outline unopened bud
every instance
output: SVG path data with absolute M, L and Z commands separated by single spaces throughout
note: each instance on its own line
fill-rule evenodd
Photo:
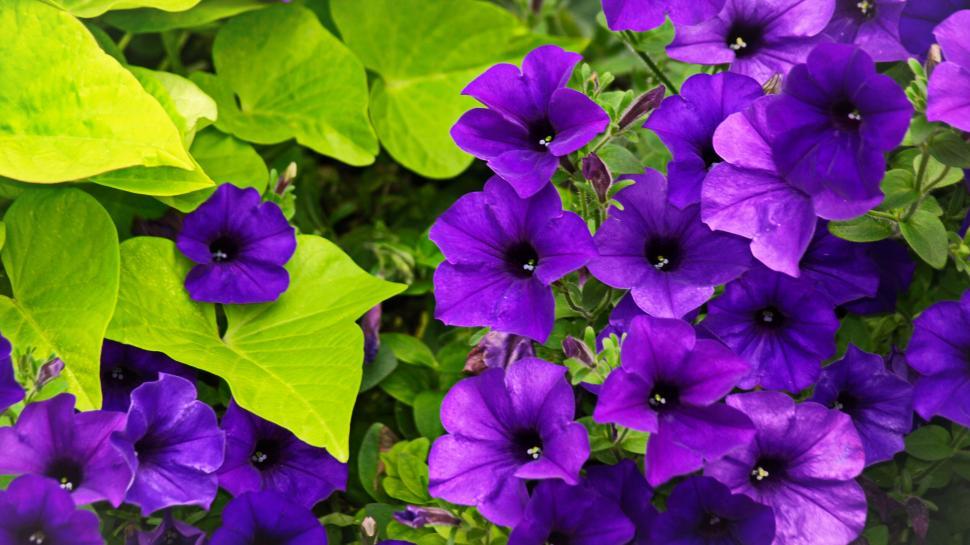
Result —
M 942 61 L 942 52 L 941 47 L 937 44 L 933 44 L 929 49 L 925 66 L 925 69 L 927 77 L 931 76 L 937 65 L 939 65 Z
M 780 93 L 782 88 L 782 75 L 779 73 L 775 73 L 767 80 L 763 86 L 763 90 L 766 95 L 775 95 Z
M 661 103 L 664 97 L 666 89 L 661 85 L 640 95 L 631 105 L 621 117 L 619 124 L 620 129 L 626 128 L 651 111 L 657 108 Z
M 380 329 L 382 313 L 382 308 L 381 304 L 377 304 L 364 315 L 361 321 L 361 326 L 364 336 L 364 363 L 371 363 L 375 359 L 380 348 Z
M 36 377 L 36 388 L 41 388 L 59 376 L 63 370 L 65 366 L 64 362 L 58 358 L 54 358 L 41 366 Z
M 281 196 L 285 193 L 287 188 L 290 186 L 297 175 L 297 167 L 296 163 L 291 161 L 287 166 L 283 173 L 280 175 L 274 188 L 274 193 Z
M 582 165 L 582 171 L 584 178 L 588 180 L 592 185 L 600 202 L 606 202 L 609 188 L 612 184 L 613 180 L 612 176 L 607 166 L 598 155 L 594 153 L 583 158 Z
M 562 347 L 564 354 L 567 358 L 575 359 L 591 367 L 595 364 L 595 357 L 591 350 L 583 341 L 571 336 L 566 336 L 562 342 Z
M 393 513 L 393 517 L 400 523 L 413 528 L 422 528 L 427 525 L 438 526 L 458 526 L 461 521 L 447 510 L 434 507 L 421 507 L 412 505 L 408 505 L 405 510 Z

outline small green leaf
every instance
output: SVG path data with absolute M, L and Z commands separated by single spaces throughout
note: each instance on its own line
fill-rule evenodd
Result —
M 350 416 L 360 384 L 363 343 L 361 328 L 353 321 L 375 304 L 403 290 L 403 286 L 386 282 L 368 275 L 331 242 L 316 236 L 300 236 L 296 253 L 287 265 L 291 280 L 289 289 L 274 303 L 223 306 L 228 326 L 220 338 L 214 305 L 193 302 L 184 288 L 184 278 L 193 264 L 180 255 L 171 241 L 152 237 L 131 238 L 122 245 L 122 278 L 118 305 L 108 333 L 109 338 L 148 350 L 160 351 L 181 362 L 219 375 L 230 385 L 234 398 L 241 406 L 288 429 L 312 445 L 326 447 L 338 460 L 347 460 Z
M 866 215 L 861 217 L 846 221 L 831 221 L 828 225 L 829 231 L 834 235 L 845 240 L 856 242 L 873 242 L 885 239 L 893 235 L 892 222 Z
M 963 178 L 963 172 L 961 169 L 948 166 L 940 162 L 932 156 L 928 158 L 921 187 L 924 188 L 930 187 L 935 190 L 944 187 L 960 182 Z M 914 168 L 918 170 L 921 159 L 917 157 L 914 161 Z
M 624 147 L 616 144 L 608 144 L 597 153 L 607 166 L 614 177 L 624 174 L 639 174 L 643 172 L 644 168 L 642 162 L 631 151 Z
M 266 7 L 268 4 L 260 0 L 205 0 L 187 11 L 171 12 L 148 8 L 109 12 L 101 18 L 109 24 L 127 32 L 136 33 L 143 33 L 162 32 L 168 30 L 197 27 L 242 13 Z
M 419 394 L 415 397 L 413 405 L 415 424 L 421 435 L 430 439 L 434 439 L 445 433 L 440 418 L 440 407 L 445 394 L 442 392 L 426 391 Z
M 379 492 L 378 473 L 382 435 L 389 429 L 384 424 L 377 422 L 369 427 L 361 443 L 357 458 L 358 475 L 361 485 L 370 496 L 376 500 L 387 499 Z
M 433 501 L 428 492 L 429 477 L 426 460 L 430 446 L 430 441 L 423 437 L 409 442 L 405 441 L 397 443 L 387 452 L 379 454 L 385 467 L 386 475 L 382 482 L 383 487 L 389 496 L 410 504 L 422 505 Z
M 372 362 L 364 364 L 363 373 L 360 389 L 361 392 L 367 391 L 376 386 L 397 369 L 398 365 L 398 361 L 395 357 L 393 351 L 386 346 L 382 345 Z
M 940 426 L 929 425 L 918 429 L 905 438 L 905 448 L 906 452 L 921 460 L 933 462 L 946 459 L 953 455 L 953 449 L 950 444 L 951 438 L 949 432 Z
M 17 350 L 35 349 L 40 356 L 55 354 L 65 362 L 65 374 L 70 392 L 76 395 L 79 408 L 85 410 L 101 408 L 100 357 L 102 341 L 118 297 L 119 269 L 118 236 L 110 217 L 93 197 L 77 189 L 46 189 L 27 191 L 15 201 L 4 217 L 7 239 L 2 251 L 2 260 L 13 290 L 13 299 L 0 296 L 0 329 Z
M 952 130 L 949 130 L 934 138 L 930 145 L 929 149 L 932 157 L 944 165 L 955 168 L 964 169 L 970 168 L 970 142 L 965 141 L 959 134 Z
M 422 365 L 433 368 L 439 367 L 437 361 L 432 351 L 421 340 L 409 335 L 398 333 L 386 333 L 381 335 L 381 340 L 382 346 L 386 345 L 392 350 L 396 358 L 407 363 Z
M 946 229 L 938 216 L 921 207 L 908 219 L 899 223 L 900 232 L 909 245 L 923 260 L 936 269 L 941 269 L 945 266 L 948 255 L 948 245 Z
M 917 201 L 921 195 L 917 192 L 914 186 L 914 177 L 913 173 L 905 169 L 894 169 L 887 172 L 881 183 L 881 188 L 886 197 L 878 208 L 881 210 L 890 210 L 905 207 Z
M 6 37 L 0 44 L 0 119 L 0 175 L 24 181 L 47 183 L 76 180 L 113 170 L 137 165 L 193 168 L 192 162 L 183 146 L 176 127 L 155 98 L 146 93 L 135 77 L 114 59 L 103 52 L 83 24 L 69 14 L 37 0 L 6 0 L 0 11 L 0 29 Z
M 69 12 L 76 16 L 88 18 L 98 16 L 110 10 L 118 10 L 138 8 L 157 8 L 169 11 L 177 11 L 186 10 L 198 4 L 201 0 L 44 0 Z
M 433 372 L 426 367 L 410 365 L 400 365 L 380 383 L 380 388 L 393 398 L 407 405 L 413 405 L 415 399 L 420 393 L 434 388 Z

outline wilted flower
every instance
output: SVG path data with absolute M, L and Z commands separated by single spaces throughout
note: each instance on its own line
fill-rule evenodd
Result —
M 653 526 L 652 543 L 671 545 L 771 545 L 775 535 L 775 521 L 771 507 L 759 504 L 743 494 L 732 495 L 728 488 L 716 480 L 708 477 L 692 477 L 676 486 L 666 501 L 667 510 L 656 519 Z
M 934 68 L 930 77 L 927 90 L 928 98 L 926 114 L 929 121 L 942 121 L 964 131 L 970 131 L 970 98 L 967 91 L 970 80 L 970 39 L 967 29 L 970 24 L 970 8 L 953 14 L 935 28 L 934 35 L 942 50 L 945 61 Z
M 104 410 L 127 411 L 130 404 L 130 396 L 132 391 L 143 383 L 157 380 L 160 372 L 180 376 L 190 381 L 194 381 L 196 375 L 193 369 L 174 360 L 162 353 L 143 350 L 133 346 L 105 340 L 102 346 L 100 374 L 103 399 L 102 406 Z
M 831 21 L 822 33 L 836 42 L 854 44 L 861 48 L 878 62 L 896 61 L 906 59 L 909 55 L 900 42 L 899 33 L 899 20 L 907 0 L 837 0 L 835 11 Z
M 0 491 L 0 543 L 7 545 L 103 545 L 104 541 L 100 535 L 98 518 L 94 513 L 76 508 L 71 496 L 53 480 L 35 475 L 25 475 L 14 480 L 6 490 Z
M 291 501 L 285 496 L 275 491 L 245 492 L 225 505 L 222 515 L 223 525 L 213 533 L 209 545 L 264 545 L 268 543 L 279 545 L 327 545 L 327 532 L 309 509 Z
M 193 300 L 206 302 L 230 304 L 271 302 L 275 300 L 289 287 L 289 275 L 284 266 L 296 249 L 294 229 L 290 226 L 278 205 L 269 202 L 261 203 L 259 192 L 252 188 L 241 189 L 230 184 L 221 184 L 209 199 L 184 218 L 182 230 L 177 238 L 177 246 L 184 255 L 197 264 L 186 276 L 185 286 Z
M 599 545 L 624 545 L 633 538 L 635 530 L 634 526 L 615 502 L 601 495 L 591 486 L 586 484 L 571 486 L 560 481 L 544 481 L 537 485 L 530 498 L 521 521 L 514 528 L 509 536 L 508 545 L 582 544 Z
M 462 521 L 445 509 L 433 507 L 426 507 L 407 505 L 404 511 L 398 511 L 393 514 L 395 520 L 402 524 L 414 528 L 422 528 L 428 525 L 459 526 Z
M 14 374 L 13 362 L 11 357 L 12 349 L 11 343 L 4 337 L 0 334 L 0 412 L 24 399 L 24 390 L 16 380 Z
M 535 352 L 532 340 L 522 336 L 494 331 L 490 331 L 482 337 L 481 341 L 469 352 L 463 371 L 470 374 L 479 374 L 486 369 L 495 368 L 504 368 L 521 359 L 535 357 Z
M 603 0 L 603 9 L 609 28 L 614 31 L 630 30 L 640 32 L 650 30 L 663 24 L 667 14 L 677 24 L 691 25 L 703 22 L 715 16 L 724 4 L 726 0 Z

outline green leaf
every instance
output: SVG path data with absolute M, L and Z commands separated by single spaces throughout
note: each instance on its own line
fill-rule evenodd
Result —
M 953 449 L 950 444 L 950 433 L 942 427 L 934 425 L 929 425 L 918 429 L 905 438 L 905 448 L 906 452 L 917 458 L 926 461 L 939 461 L 950 457 L 953 453 Z
M 0 44 L 0 119 L 0 175 L 25 181 L 46 183 L 75 180 L 112 170 L 138 165 L 192 168 L 192 163 L 180 140 L 178 130 L 155 98 L 146 92 L 131 73 L 103 51 L 82 23 L 69 14 L 36 0 L 6 0 L 0 10 L 0 28 L 6 38 Z
M 409 335 L 398 333 L 386 333 L 381 335 L 381 340 L 382 346 L 386 345 L 392 350 L 396 358 L 407 363 L 422 365 L 433 368 L 439 366 L 433 353 L 427 345 L 419 339 Z
M 472 159 L 453 143 L 449 131 L 460 115 L 477 104 L 472 98 L 461 95 L 461 90 L 473 79 L 493 64 L 504 61 L 517 62 L 533 47 L 555 39 L 530 35 L 514 15 L 496 5 L 470 0 L 331 0 L 331 12 L 345 42 L 367 68 L 379 74 L 370 91 L 371 118 L 383 146 L 394 159 L 406 167 L 426 177 L 447 178 L 455 176 L 468 166 Z M 581 48 L 585 43 L 578 40 L 559 39 L 566 48 Z
M 381 383 L 384 379 L 396 370 L 398 366 L 398 361 L 395 357 L 393 352 L 386 346 L 382 345 L 379 349 L 373 361 L 364 364 L 362 379 L 360 389 L 361 392 L 367 391 Z
M 433 389 L 434 374 L 428 368 L 411 365 L 400 365 L 380 383 L 380 388 L 395 399 L 407 405 L 413 405 L 415 399 L 421 392 Z
M 359 387 L 363 354 L 362 332 L 354 320 L 379 302 L 403 290 L 403 286 L 369 276 L 331 242 L 316 236 L 299 236 L 297 251 L 287 266 L 292 281 L 287 291 L 274 303 L 224 306 L 227 328 L 220 338 L 214 305 L 193 302 L 184 288 L 184 278 L 193 264 L 180 255 L 171 241 L 152 237 L 131 238 L 122 245 L 122 279 L 118 306 L 107 336 L 112 339 L 148 350 L 160 351 L 181 362 L 214 373 L 227 381 L 237 402 L 245 408 L 288 429 L 312 445 L 325 447 L 338 459 L 347 461 L 350 416 Z
M 614 177 L 623 174 L 638 174 L 643 172 L 644 168 L 642 163 L 631 151 L 626 148 L 616 144 L 608 144 L 597 153 L 607 166 Z
M 382 423 L 376 422 L 369 427 L 364 436 L 359 449 L 357 459 L 358 477 L 363 488 L 371 497 L 377 500 L 382 500 L 386 498 L 380 493 L 378 485 L 378 474 L 382 436 L 390 430 Z
M 216 121 L 218 112 L 216 102 L 201 90 L 195 83 L 181 76 L 163 71 L 154 71 L 136 67 L 129 67 L 144 85 L 146 81 L 153 81 L 162 87 L 166 97 L 171 103 L 174 110 L 166 109 L 181 132 L 186 146 L 191 145 L 195 132 Z M 157 93 L 151 93 L 158 98 Z
M 917 201 L 920 196 L 914 185 L 914 174 L 906 169 L 894 169 L 887 172 L 881 183 L 881 188 L 886 197 L 878 208 L 881 210 L 890 210 L 905 207 Z
M 922 186 L 925 190 L 928 186 L 933 189 L 937 189 L 958 183 L 963 180 L 963 171 L 958 168 L 954 168 L 946 165 L 931 156 L 927 160 Z M 914 161 L 914 168 L 918 173 L 919 165 L 921 159 L 917 157 Z
M 245 140 L 260 144 L 275 144 L 295 137 L 300 144 L 354 166 L 372 164 L 379 149 L 376 137 L 367 117 L 367 78 L 363 66 L 344 45 L 324 29 L 311 11 L 297 6 L 278 5 L 236 16 L 219 30 L 213 46 L 213 59 L 217 74 L 194 73 L 192 79 L 215 98 L 219 106 L 218 128 Z
M 949 130 L 934 138 L 930 145 L 929 150 L 932 156 L 943 165 L 961 169 L 965 169 L 970 168 L 970 142 L 965 141 L 959 134 L 951 130 Z
M 5 215 L 6 241 L 2 251 L 2 260 L 12 287 L 13 299 L 0 296 L 0 331 L 19 349 L 35 348 L 38 355 L 56 354 L 66 363 L 64 373 L 70 391 L 75 394 L 79 408 L 85 410 L 100 408 L 100 355 L 102 342 L 118 298 L 119 268 L 118 236 L 110 217 L 94 198 L 79 189 L 29 190 L 16 200 Z
M 440 419 L 440 409 L 444 396 L 444 392 L 426 391 L 415 397 L 413 405 L 415 425 L 422 436 L 432 439 L 444 434 L 445 432 Z
M 222 19 L 268 6 L 261 0 L 204 0 L 188 11 L 171 12 L 148 8 L 111 12 L 103 16 L 103 20 L 111 25 L 131 33 L 144 33 L 159 32 L 176 29 L 198 27 Z
M 831 221 L 828 225 L 829 230 L 833 235 L 846 240 L 854 242 L 873 242 L 885 239 L 893 235 L 892 222 L 866 215 L 861 217 L 846 221 Z
M 927 263 L 937 269 L 942 269 L 946 264 L 949 248 L 946 230 L 939 216 L 921 206 L 909 219 L 899 223 L 900 232 L 911 248 Z
M 198 4 L 200 0 L 43 0 L 66 10 L 79 17 L 96 17 L 110 10 L 141 8 L 157 8 L 169 11 L 177 11 L 186 10 Z
M 412 441 L 403 441 L 396 444 L 387 452 L 381 453 L 380 457 L 385 466 L 386 476 L 381 484 L 389 496 L 410 504 L 423 505 L 432 501 L 428 491 L 429 478 L 426 460 L 430 446 L 430 441 L 423 437 Z

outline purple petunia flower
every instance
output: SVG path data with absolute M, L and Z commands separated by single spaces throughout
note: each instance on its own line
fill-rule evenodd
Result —
M 509 536 L 508 545 L 535 545 L 558 544 L 593 545 L 625 545 L 634 537 L 635 527 L 616 503 L 598 493 L 593 487 L 586 484 L 571 486 L 560 481 L 546 481 L 538 484 L 532 494 L 520 523 L 516 525 Z
M 762 0 L 727 0 L 717 17 L 695 26 L 677 26 L 675 40 L 667 48 L 669 57 L 683 62 L 707 65 L 731 64 L 731 71 L 747 75 L 762 83 L 778 72 L 783 75 L 795 64 L 804 61 L 812 47 L 820 41 L 819 33 L 823 31 L 831 19 L 835 8 L 835 0 L 777 0 L 769 2 Z
M 207 302 L 229 304 L 274 302 L 289 286 L 289 275 L 284 266 L 296 249 L 294 229 L 290 226 L 278 205 L 269 202 L 261 203 L 259 192 L 252 188 L 241 189 L 230 184 L 221 184 L 209 199 L 184 218 L 182 229 L 177 238 L 177 246 L 184 255 L 197 264 L 186 276 L 185 286 L 193 300 Z
M 259 492 L 247 492 L 231 500 L 225 507 L 222 514 L 223 525 L 213 533 L 209 545 L 263 545 L 267 543 L 278 545 L 327 545 L 327 532 L 309 509 L 291 501 L 285 496 L 277 492 L 268 490 Z
M 670 202 L 680 208 L 700 201 L 702 182 L 713 165 L 721 161 L 713 146 L 713 136 L 718 125 L 728 116 L 744 109 L 753 101 L 763 95 L 762 87 L 755 80 L 739 74 L 721 73 L 715 75 L 697 74 L 685 80 L 679 95 L 668 96 L 647 120 L 644 126 L 655 132 L 675 157 L 667 166 Z
M 913 388 L 909 383 L 888 371 L 881 356 L 864 352 L 850 345 L 844 358 L 824 368 L 820 379 L 815 387 L 812 401 L 841 410 L 850 416 L 860 436 L 865 452 L 867 466 L 890 459 L 904 448 L 903 436 L 912 430 Z
M 970 84 L 970 37 L 967 32 L 967 25 L 970 25 L 970 8 L 955 13 L 942 22 L 934 31 L 934 35 L 941 46 L 945 61 L 934 68 L 929 80 L 926 115 L 928 120 L 944 122 L 963 131 L 970 131 L 970 95 L 966 92 Z
M 0 428 L 0 474 L 36 474 L 52 478 L 64 489 L 70 492 L 78 505 L 104 500 L 116 507 L 122 503 L 127 488 L 132 481 L 132 471 L 110 441 L 111 434 L 125 427 L 126 416 L 122 413 L 103 411 L 92 411 L 76 414 L 74 410 L 75 398 L 69 394 L 61 394 L 49 400 L 28 404 L 13 427 Z
M 76 508 L 71 496 L 50 479 L 34 475 L 24 475 L 14 480 L 6 490 L 0 492 L 0 545 L 42 545 L 46 544 L 65 545 L 102 545 L 104 541 L 100 534 L 98 518 L 94 513 Z
M 900 17 L 899 30 L 901 41 L 908 51 L 921 58 L 925 57 L 930 47 L 934 42 L 933 34 L 936 27 L 951 15 L 961 10 L 970 9 L 970 0 L 909 0 L 906 4 Z
M 608 325 L 601 330 L 597 336 L 597 351 L 602 350 L 602 340 L 608 337 L 612 334 L 616 334 L 620 339 L 629 329 L 630 325 L 635 318 L 639 316 L 646 316 L 647 314 L 635 304 L 632 294 L 628 293 L 622 297 L 610 313 Z M 693 319 L 689 317 L 684 319 Z
M 588 468 L 586 481 L 591 488 L 618 504 L 621 510 L 634 525 L 636 533 L 632 545 L 649 545 L 651 530 L 658 513 L 652 504 L 652 490 L 648 485 L 645 478 L 633 460 L 625 459 L 614 465 L 599 465 Z
M 506 369 L 489 369 L 478 376 L 461 380 L 448 392 L 441 406 L 441 421 L 448 434 L 435 440 L 429 455 L 430 492 L 432 496 L 461 505 L 475 505 L 486 518 L 497 524 L 512 526 L 520 520 L 528 498 L 526 479 L 561 479 L 573 485 L 578 482 L 580 469 L 590 454 L 586 428 L 574 421 L 575 403 L 573 390 L 565 379 L 566 368 L 533 358 L 518 361 Z
M 177 519 L 175 519 L 171 511 L 165 511 L 161 523 L 155 528 L 149 531 L 139 531 L 129 536 L 126 542 L 127 545 L 204 545 L 207 537 L 206 532 Z
M 878 62 L 886 62 L 903 60 L 910 56 L 899 40 L 899 20 L 907 0 L 837 0 L 835 11 L 831 21 L 823 33 L 835 42 L 853 44 L 859 47 Z
M 819 292 L 825 295 L 836 305 L 862 298 L 875 296 L 879 285 L 879 269 L 874 261 L 870 258 L 866 245 L 850 242 L 833 235 L 829 232 L 826 221 L 820 221 L 805 254 L 799 264 L 803 279 L 812 283 Z
M 602 5 L 609 28 L 614 31 L 630 30 L 640 32 L 647 31 L 662 25 L 665 21 L 665 16 L 669 15 L 672 21 L 677 24 L 691 25 L 703 22 L 715 16 L 723 6 L 726 0 L 603 0 Z
M 878 288 L 874 296 L 861 299 L 845 304 L 844 308 L 856 314 L 875 314 L 895 311 L 898 296 L 907 290 L 912 280 L 915 271 L 916 265 L 905 245 L 895 240 L 888 239 L 864 245 L 868 256 L 876 265 L 879 276 Z
M 877 73 L 871 57 L 856 46 L 843 44 L 822 44 L 811 51 L 806 63 L 793 67 L 784 82 L 783 93 L 770 105 L 767 113 L 778 133 L 771 143 L 774 162 L 787 181 L 811 195 L 827 192 L 838 202 L 867 203 L 870 208 L 883 200 L 879 185 L 886 167 L 884 154 L 897 146 L 905 135 L 913 110 L 902 89 L 890 77 Z
M 145 383 L 132 392 L 127 424 L 124 431 L 114 434 L 112 441 L 121 451 L 135 475 L 124 501 L 140 506 L 146 516 L 162 508 L 177 505 L 195 505 L 206 509 L 215 497 L 218 487 L 216 472 L 223 463 L 225 446 L 225 436 L 218 426 L 215 414 L 211 407 L 196 399 L 196 390 L 192 383 L 181 377 L 162 373 L 157 381 Z
M 0 334 L 0 412 L 4 411 L 8 408 L 24 399 L 24 390 L 16 380 L 14 374 L 13 362 L 11 357 L 12 351 L 11 343 L 4 337 Z
M 521 198 L 528 197 L 546 187 L 559 164 L 559 158 L 580 149 L 608 127 L 609 117 L 601 107 L 580 92 L 566 87 L 573 70 L 582 57 L 553 45 L 545 45 L 534 50 L 524 57 L 521 70 L 513 64 L 497 64 L 475 79 L 463 90 L 463 94 L 473 96 L 487 107 L 473 109 L 463 114 L 451 130 L 451 135 L 458 147 L 477 158 L 485 160 L 496 174 L 509 182 Z
M 226 435 L 225 461 L 218 472 L 220 486 L 235 496 L 249 491 L 274 490 L 284 495 L 292 501 L 311 508 L 318 502 L 326 498 L 335 490 L 344 490 L 347 482 L 347 466 L 334 459 L 325 449 L 311 446 L 298 439 L 294 434 L 239 407 L 235 401 L 231 401 L 222 419 L 222 427 Z
M 772 509 L 741 494 L 732 495 L 728 488 L 716 480 L 708 477 L 692 477 L 676 486 L 667 500 L 667 509 L 654 523 L 651 542 L 669 545 L 771 545 L 775 535 L 775 521 Z
M 835 334 L 839 327 L 833 304 L 804 281 L 759 267 L 748 272 L 738 280 L 727 285 L 723 295 L 708 304 L 709 313 L 702 325 L 750 363 L 753 371 L 740 382 L 740 387 L 746 389 L 758 386 L 768 389 L 778 389 L 797 392 L 813 384 L 820 374 L 822 361 L 836 353 Z
M 160 372 L 180 376 L 191 381 L 195 381 L 195 370 L 176 361 L 162 353 L 143 350 L 133 346 L 105 340 L 102 347 L 100 372 L 103 399 L 102 409 L 126 412 L 130 404 L 130 396 L 132 391 L 143 383 L 157 380 Z
M 590 272 L 603 283 L 616 288 L 630 288 L 634 300 L 639 307 L 649 314 L 659 317 L 679 318 L 703 304 L 714 294 L 714 286 L 730 281 L 743 273 L 751 262 L 744 240 L 733 235 L 714 232 L 700 221 L 700 206 L 693 205 L 680 209 L 670 205 L 667 198 L 667 183 L 661 174 L 648 169 L 644 174 L 631 176 L 637 183 L 620 191 L 615 198 L 623 207 L 613 209 L 594 237 L 599 253 L 588 265 Z
M 867 509 L 865 494 L 855 479 L 863 471 L 865 456 L 861 442 L 850 418 L 845 414 L 812 402 L 796 404 L 789 396 L 776 392 L 759 392 L 729 396 L 726 403 L 742 411 L 752 419 L 757 430 L 756 440 L 705 467 L 705 475 L 715 478 L 736 493 L 742 493 L 774 510 L 776 529 L 774 545 L 845 545 L 858 537 L 865 525 Z M 811 538 L 806 541 L 807 530 Z
M 593 415 L 595 422 L 615 423 L 651 434 L 645 461 L 647 482 L 656 487 L 673 477 L 700 469 L 705 460 L 713 460 L 750 441 L 754 433 L 750 422 L 738 411 L 717 402 L 732 390 L 740 378 L 750 373 L 751 367 L 718 341 L 697 338 L 692 325 L 680 320 L 639 317 L 633 321 L 621 354 L 622 366 L 612 371 L 603 385 Z
M 914 406 L 917 413 L 927 420 L 938 415 L 964 426 L 970 426 L 970 291 L 966 291 L 960 301 L 941 301 L 930 307 L 914 320 L 914 331 L 905 355 L 909 365 L 921 374 L 915 383 Z
M 465 194 L 437 219 L 429 235 L 446 257 L 434 274 L 435 316 L 445 324 L 472 327 L 488 326 L 498 331 L 526 336 L 544 343 L 553 328 L 555 303 L 551 283 L 584 265 L 597 253 L 585 221 L 576 214 L 564 211 L 556 189 L 550 184 L 530 198 L 520 198 L 508 183 L 494 176 L 487 182 L 483 191 Z

